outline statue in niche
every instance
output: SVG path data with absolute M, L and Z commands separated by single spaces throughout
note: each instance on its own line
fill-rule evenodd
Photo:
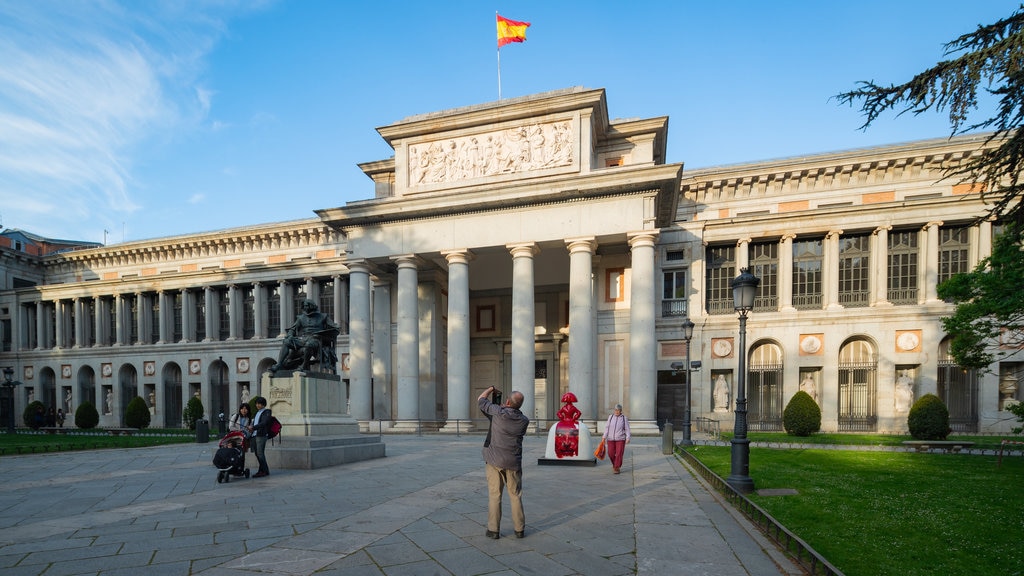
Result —
M 280 371 L 300 369 L 307 372 L 312 364 L 318 364 L 321 371 L 336 374 L 337 356 L 335 351 L 336 339 L 340 331 L 339 326 L 327 315 L 319 311 L 317 305 L 313 300 L 305 299 L 302 305 L 302 314 L 298 316 L 292 326 L 288 329 L 280 349 L 278 362 L 270 368 L 271 376 Z
M 908 412 L 914 400 L 913 381 L 905 369 L 896 380 L 895 387 L 895 408 L 896 412 L 901 413 Z
M 66 414 L 72 414 L 72 389 L 68 388 L 64 399 L 65 409 Z
M 241 402 L 248 404 L 250 400 L 250 391 L 248 386 L 243 386 L 240 397 Z
M 726 380 L 724 374 L 719 374 L 715 381 L 713 390 L 714 402 L 714 412 L 727 412 L 729 408 L 730 394 L 731 396 L 729 384 Z
M 811 372 L 806 372 L 800 384 L 800 390 L 806 393 L 817 403 L 819 403 L 817 385 Z
M 105 415 L 111 415 L 113 410 L 113 394 L 112 390 L 108 389 L 106 396 L 106 404 Z
M 151 391 L 148 393 L 149 405 L 149 410 L 151 415 L 155 415 L 156 401 L 155 395 L 155 391 Z

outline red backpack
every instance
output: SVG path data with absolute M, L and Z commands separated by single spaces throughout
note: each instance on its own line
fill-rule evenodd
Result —
M 267 427 L 267 436 L 268 440 L 274 439 L 274 438 L 279 436 L 282 429 L 282 425 L 278 419 L 272 415 L 271 415 L 269 423 Z

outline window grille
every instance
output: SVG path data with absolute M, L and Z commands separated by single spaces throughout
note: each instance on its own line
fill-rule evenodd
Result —
M 839 260 L 839 303 L 847 307 L 865 307 L 869 305 L 870 291 L 870 235 L 857 235 L 845 236 L 840 239 Z
M 687 303 L 686 274 L 685 270 L 671 270 L 663 272 L 662 317 L 679 317 L 687 315 Z
M 734 312 L 734 306 L 731 282 L 736 275 L 735 246 L 708 247 L 706 265 L 707 269 L 706 278 L 707 310 L 709 314 L 730 314 Z
M 942 283 L 956 274 L 970 272 L 968 257 L 969 251 L 969 227 L 949 227 L 947 228 L 940 228 L 939 235 L 938 272 L 937 283 Z
M 844 345 L 840 352 L 838 371 L 839 402 L 838 411 L 838 430 L 846 432 L 874 432 L 877 427 L 877 362 L 872 345 L 868 341 L 856 340 Z
M 890 303 L 901 305 L 913 305 L 918 303 L 918 243 L 919 231 L 894 231 L 888 235 L 888 289 L 887 298 Z
M 939 396 L 946 405 L 949 413 L 950 428 L 953 432 L 962 433 L 978 433 L 978 375 L 976 370 L 960 367 L 949 353 L 949 339 L 944 339 L 940 345 L 939 356 L 937 390 Z
M 764 242 L 762 243 L 751 243 L 750 248 L 750 272 L 760 280 L 754 302 L 754 311 L 778 311 L 778 242 Z

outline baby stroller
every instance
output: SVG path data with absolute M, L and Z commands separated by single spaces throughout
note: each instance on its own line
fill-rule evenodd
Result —
M 250 470 L 245 467 L 245 453 L 248 448 L 248 440 L 242 431 L 231 431 L 220 440 L 218 450 L 214 453 L 213 464 L 218 470 L 217 483 L 229 482 L 231 476 L 242 476 L 246 478 L 250 478 Z

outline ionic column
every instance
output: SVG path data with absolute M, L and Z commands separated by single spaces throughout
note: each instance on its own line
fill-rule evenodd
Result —
M 81 298 L 74 298 L 72 302 L 72 308 L 74 319 L 74 339 L 73 348 L 80 348 L 85 344 L 86 338 L 86 329 L 88 321 L 85 312 L 85 301 Z
M 136 310 L 136 315 L 137 339 L 135 344 L 141 344 L 148 343 L 151 333 L 149 321 L 151 317 L 150 310 L 150 299 L 148 295 L 140 292 L 135 294 Z
M 513 259 L 512 329 L 511 340 L 511 381 L 512 389 L 523 393 L 524 401 L 521 410 L 528 418 L 535 419 L 535 329 L 535 296 L 533 258 L 540 250 L 535 243 L 527 242 L 507 245 Z
M 781 238 L 779 250 L 779 298 L 781 311 L 796 311 L 792 301 L 793 295 L 793 241 L 796 235 L 792 233 L 786 233 Z
M 971 269 L 977 265 L 981 260 L 990 256 L 992 252 L 992 221 L 987 219 L 979 222 L 978 229 L 977 256 L 970 263 Z
M 333 293 L 334 309 L 334 321 L 341 329 L 341 334 L 346 334 L 348 330 L 347 325 L 348 310 L 347 301 L 345 297 L 348 280 L 347 276 L 338 274 L 333 277 L 334 295 Z
M 371 409 L 372 417 L 378 420 L 391 420 L 394 415 L 392 403 L 393 394 L 394 367 L 392 359 L 392 311 L 391 300 L 393 276 L 381 274 L 371 276 L 371 307 L 372 311 L 370 361 L 373 384 L 372 394 L 373 402 Z
M 306 299 L 312 300 L 314 302 L 319 306 L 319 286 L 315 278 L 309 277 L 305 277 L 305 285 Z
M 875 306 L 892 306 L 888 299 L 888 232 L 892 227 L 888 225 L 877 227 L 873 232 L 872 260 L 875 272 L 870 279 L 870 287 L 872 294 L 871 300 Z
M 630 365 L 629 372 L 631 429 L 636 430 L 656 431 L 656 352 L 657 344 L 655 336 L 656 298 L 654 269 L 656 240 L 658 235 L 657 231 L 645 231 L 628 235 L 632 259 L 632 270 L 630 296 Z
M 219 323 L 216 293 L 212 286 L 204 286 L 204 292 L 205 314 L 205 337 L 202 342 L 210 342 L 219 339 Z
M 59 349 L 64 348 L 66 343 L 65 324 L 65 313 L 63 301 L 58 299 L 53 301 L 54 310 L 55 326 L 54 348 Z
M 470 430 L 472 426 L 470 420 L 470 347 L 469 302 L 470 298 L 469 283 L 469 263 L 474 254 L 467 249 L 442 252 L 448 263 L 447 388 L 448 420 L 444 428 L 445 432 Z
M 402 421 L 418 420 L 419 414 L 419 369 L 418 282 L 417 259 L 415 255 L 404 255 L 391 259 L 397 263 L 397 284 L 398 290 L 396 302 L 398 326 L 397 355 L 397 385 L 396 390 L 397 420 Z M 398 422 L 396 426 L 410 425 L 406 422 Z
M 736 269 L 741 270 L 744 268 L 749 268 L 749 245 L 751 242 L 751 237 L 739 239 L 737 242 L 736 255 Z
M 253 282 L 254 308 L 254 334 L 253 339 L 263 339 L 267 338 L 267 305 L 266 290 L 262 282 Z
M 942 221 L 933 221 L 928 223 L 922 228 L 926 235 L 923 274 L 923 281 L 925 288 L 925 303 L 931 303 L 940 302 L 937 295 L 938 271 L 939 245 L 939 232 Z
M 844 230 L 831 230 L 826 234 L 823 244 L 823 272 L 822 277 L 824 305 L 826 309 L 839 309 L 844 307 L 839 303 L 839 240 Z
M 372 376 L 370 358 L 370 295 L 369 268 L 366 262 L 348 262 L 350 273 L 350 328 L 349 332 L 350 354 L 349 360 L 350 366 L 350 397 L 349 401 L 351 416 L 362 421 L 368 421 L 372 415 L 370 410 Z
M 157 297 L 159 309 L 158 320 L 158 344 L 163 344 L 171 342 L 173 338 L 173 326 L 174 304 L 170 294 L 163 290 L 157 291 Z
M 238 285 L 231 283 L 228 287 L 228 299 L 229 299 L 227 311 L 229 316 L 228 320 L 229 334 L 227 340 L 234 341 L 239 339 L 240 330 L 241 310 Z
M 286 280 L 279 281 L 280 315 L 280 328 L 281 332 L 278 336 L 278 338 L 284 337 L 285 333 L 292 325 L 295 319 L 295 314 L 292 295 L 293 287 L 291 283 Z
M 195 294 L 193 290 L 184 288 L 181 292 L 182 298 L 182 343 L 187 343 L 195 340 L 196 334 L 196 322 L 197 318 L 195 306 Z
M 597 244 L 595 237 L 566 239 L 570 258 L 569 306 L 569 335 L 568 384 L 579 400 L 578 405 L 587 426 L 595 430 L 598 416 L 598 391 L 597 382 L 594 376 L 596 357 L 596 343 L 595 308 L 593 284 L 592 260 Z
M 125 345 L 124 307 L 125 301 L 121 294 L 116 294 L 114 297 L 115 333 L 115 341 L 114 346 L 121 346 Z

